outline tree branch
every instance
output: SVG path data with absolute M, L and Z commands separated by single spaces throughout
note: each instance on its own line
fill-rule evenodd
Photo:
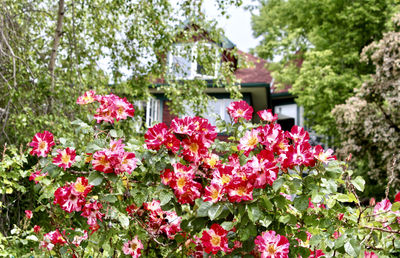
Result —
M 395 230 L 391 230 L 383 228 L 374 227 L 366 226 L 362 226 L 362 228 L 374 230 L 385 232 L 389 233 L 400 234 L 400 230 L 396 231 Z
M 62 30 L 64 14 L 65 11 L 64 6 L 64 0 L 59 0 L 59 4 L 57 20 L 57 24 L 54 36 L 53 45 L 51 52 L 50 60 L 49 65 L 49 69 L 51 76 L 51 90 L 53 94 L 54 92 L 54 86 L 55 82 L 54 73 L 56 59 L 57 51 L 60 41 L 62 34 Z

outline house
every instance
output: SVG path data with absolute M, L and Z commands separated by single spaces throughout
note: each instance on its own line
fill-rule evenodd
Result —
M 215 118 L 212 114 L 216 114 L 228 122 L 230 119 L 226 109 L 234 100 L 230 98 L 229 93 L 223 88 L 213 87 L 213 81 L 218 71 L 218 62 L 225 62 L 230 61 L 234 68 L 234 75 L 240 82 L 240 89 L 244 100 L 248 102 L 254 109 L 254 114 L 253 118 L 256 122 L 258 119 L 256 112 L 264 109 L 272 109 L 279 117 L 278 123 L 282 125 L 283 129 L 288 130 L 295 124 L 299 125 L 303 125 L 302 110 L 295 103 L 294 98 L 287 89 L 276 91 L 273 85 L 273 79 L 270 73 L 266 68 L 267 61 L 245 52 L 237 50 L 237 56 L 230 55 L 230 50 L 236 47 L 228 38 L 222 37 L 221 42 L 216 42 L 208 38 L 207 31 L 204 31 L 203 36 L 201 41 L 197 38 L 189 42 L 177 42 L 174 46 L 174 51 L 165 56 L 165 62 L 168 67 L 169 73 L 173 74 L 174 78 L 178 80 L 188 80 L 199 79 L 206 80 L 208 86 L 206 93 L 216 98 L 209 102 L 208 109 L 210 113 L 203 115 L 213 124 L 215 124 Z M 154 97 L 141 106 L 145 109 L 146 125 L 150 126 L 155 122 L 163 122 L 169 125 L 175 116 L 170 113 L 165 95 L 155 87 L 150 89 L 150 91 Z M 207 68 L 201 63 L 201 57 L 197 56 L 198 48 L 203 48 L 210 53 L 221 54 L 214 59 L 219 61 Z M 246 68 L 242 68 L 238 67 L 239 57 L 252 65 Z M 164 78 L 160 78 L 155 81 L 156 86 L 165 84 Z M 194 29 L 199 30 L 198 26 L 191 24 L 187 24 L 185 29 Z M 222 51 L 217 51 L 217 48 L 222 48 Z M 209 39 L 204 42 L 204 38 Z

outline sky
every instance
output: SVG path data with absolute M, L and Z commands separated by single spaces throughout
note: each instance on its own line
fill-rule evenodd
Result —
M 244 7 L 246 4 L 250 4 L 253 2 L 250 0 L 243 0 L 243 3 L 241 7 L 236 7 L 232 6 L 227 9 L 227 14 L 231 17 L 227 19 L 218 15 L 220 12 L 217 8 L 215 4 L 215 0 L 205 0 L 203 4 L 203 9 L 205 14 L 211 19 L 216 19 L 218 22 L 218 27 L 225 31 L 225 36 L 235 44 L 237 48 L 243 51 L 248 52 L 252 48 L 256 47 L 261 39 L 257 39 L 252 35 L 251 20 L 251 15 L 250 11 L 245 10 Z

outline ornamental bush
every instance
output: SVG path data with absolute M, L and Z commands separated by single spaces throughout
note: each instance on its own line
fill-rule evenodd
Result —
M 5 235 L 0 235 L 0 255 L 13 255 L 18 257 L 41 256 L 61 256 L 88 257 L 92 255 L 110 256 L 155 257 L 321 257 L 396 256 L 400 247 L 400 193 L 395 197 L 392 204 L 389 196 L 377 203 L 372 202 L 366 207 L 361 206 L 357 194 L 364 189 L 364 178 L 355 177 L 345 162 L 337 161 L 332 150 L 325 150 L 320 146 L 310 146 L 308 132 L 297 126 L 286 132 L 276 123 L 277 117 L 268 110 L 259 112 L 261 124 L 250 124 L 253 109 L 244 102 L 234 102 L 227 108 L 233 123 L 217 120 L 217 126 L 211 125 L 208 120 L 200 117 L 175 118 L 169 127 L 163 123 L 156 124 L 143 134 L 128 134 L 120 123 L 129 123 L 129 118 L 134 116 L 134 106 L 126 100 L 112 94 L 103 96 L 89 91 L 78 99 L 77 104 L 95 106 L 95 115 L 72 123 L 76 130 L 75 138 L 54 138 L 50 131 L 39 132 L 32 138 L 30 154 L 38 161 L 29 175 L 37 198 L 32 210 L 25 210 L 26 216 Z M 228 141 L 218 141 L 218 133 L 228 135 Z

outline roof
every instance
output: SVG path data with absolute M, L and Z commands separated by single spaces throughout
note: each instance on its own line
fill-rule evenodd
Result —
M 261 84 L 259 83 L 271 84 L 272 78 L 270 73 L 266 67 L 267 61 L 263 59 L 257 57 L 249 53 L 244 52 L 238 49 L 238 55 L 245 58 L 247 62 L 250 62 L 250 67 L 246 68 L 237 69 L 234 74 L 235 74 L 236 78 L 240 80 L 242 84 Z

